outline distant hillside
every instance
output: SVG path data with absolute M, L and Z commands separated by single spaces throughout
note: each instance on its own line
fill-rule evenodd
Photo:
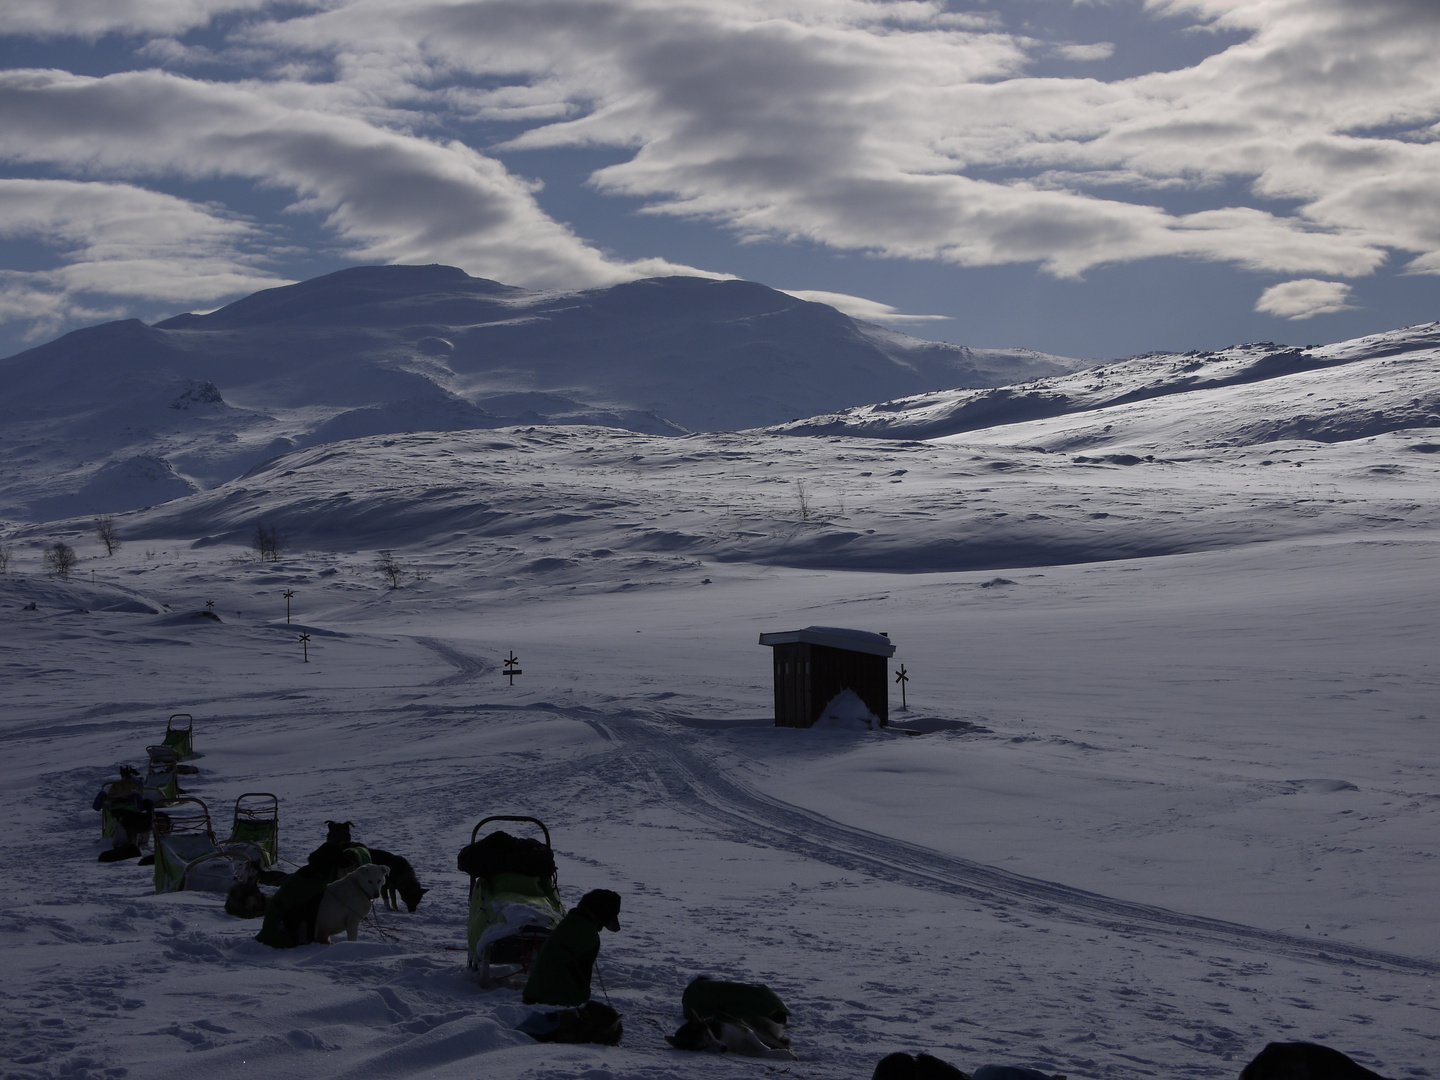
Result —
M 1190 448 L 1254 445 L 1288 438 L 1333 443 L 1413 428 L 1440 427 L 1440 322 L 1436 322 L 1329 345 L 1298 349 L 1257 342 L 1215 352 L 1148 355 L 1008 387 L 941 391 L 863 406 L 771 427 L 771 433 L 794 435 L 853 435 L 889 439 L 934 439 L 952 437 L 964 442 L 1032 446 L 1053 451 L 1072 451 L 1099 447 L 1145 449 L 1171 453 Z
M 676 277 L 573 293 L 531 293 L 442 266 L 361 267 L 250 296 L 209 314 L 179 316 L 149 327 L 133 319 L 80 330 L 0 362 L 0 464 L 0 515 L 34 520 L 139 507 L 217 485 L 272 457 L 302 447 L 362 436 L 544 424 L 600 425 L 653 434 L 747 429 L 874 401 L 945 388 L 995 386 L 1076 369 L 1082 363 L 1020 350 L 977 350 L 907 337 L 754 283 Z

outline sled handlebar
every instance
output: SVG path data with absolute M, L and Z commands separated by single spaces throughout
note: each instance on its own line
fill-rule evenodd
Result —
M 537 818 L 529 816 L 507 815 L 494 815 L 483 819 L 472 829 L 471 843 L 476 842 L 481 829 L 486 825 L 492 822 L 502 821 L 509 822 L 527 822 L 535 825 L 542 831 L 547 849 L 552 847 L 548 828 Z

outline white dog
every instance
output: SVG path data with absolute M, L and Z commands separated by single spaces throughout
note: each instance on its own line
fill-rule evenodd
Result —
M 678 1049 L 718 1053 L 730 1052 L 743 1055 L 780 1060 L 798 1060 L 797 1056 L 790 1048 L 790 1039 L 781 1026 L 765 1018 L 759 1017 L 740 1018 L 724 1014 L 712 1017 L 688 1021 L 673 1035 L 667 1035 L 665 1040 Z
M 374 900 L 379 897 L 388 874 L 386 867 L 368 863 L 327 885 L 317 913 L 314 940 L 328 944 L 333 936 L 344 930 L 349 941 L 357 941 L 359 924 L 372 912 Z

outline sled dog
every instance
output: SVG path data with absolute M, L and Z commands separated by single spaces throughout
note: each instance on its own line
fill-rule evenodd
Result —
M 414 913 L 428 889 L 421 887 L 413 867 L 404 857 L 370 847 L 369 852 L 373 863 L 386 867 L 389 871 L 382 893 L 385 908 L 392 911 L 399 911 L 397 899 L 403 900 L 409 912 Z
M 719 1053 L 731 1052 L 743 1055 L 780 1060 L 798 1060 L 797 1056 L 790 1048 L 790 1040 L 780 1025 L 761 1017 L 737 1018 L 724 1013 L 707 1018 L 686 1021 L 674 1035 L 666 1036 L 666 1041 L 678 1049 Z
M 349 941 L 357 941 L 360 922 L 370 914 L 373 908 L 373 900 L 379 897 L 388 873 L 386 867 L 370 864 L 361 867 L 327 885 L 316 915 L 314 941 L 329 943 L 332 937 L 344 930 Z
M 1317 1044 L 1295 1042 L 1291 1043 L 1270 1043 L 1242 1071 L 1240 1080 L 1384 1080 L 1379 1075 L 1361 1066 L 1340 1052 Z

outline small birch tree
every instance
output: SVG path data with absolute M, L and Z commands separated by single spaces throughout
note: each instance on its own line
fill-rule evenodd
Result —
M 94 525 L 97 536 L 105 547 L 107 556 L 113 556 L 121 545 L 114 517 L 108 513 L 94 517 Z
M 405 569 L 392 552 L 387 550 L 379 552 L 376 565 L 376 569 L 392 590 L 398 589 L 405 576 Z

